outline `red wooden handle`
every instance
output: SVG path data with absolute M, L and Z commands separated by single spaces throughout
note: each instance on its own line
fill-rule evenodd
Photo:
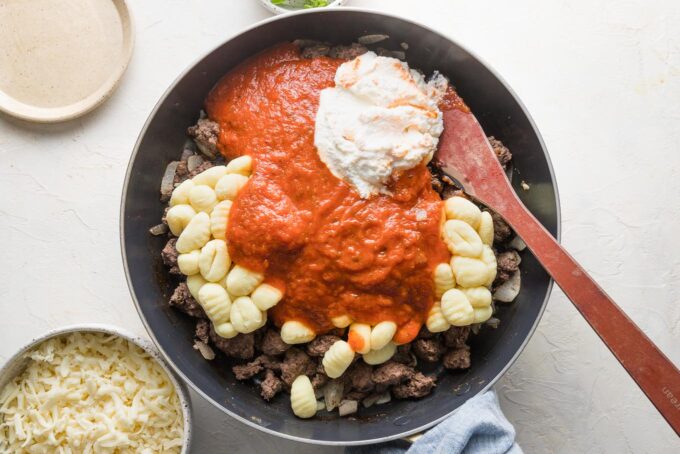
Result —
M 526 208 L 513 192 L 511 198 L 506 194 L 504 204 L 495 204 L 500 208 L 499 213 L 525 242 L 544 268 L 548 272 L 643 391 L 675 431 L 680 436 L 680 373 L 674 365 L 615 303 L 565 250 Z

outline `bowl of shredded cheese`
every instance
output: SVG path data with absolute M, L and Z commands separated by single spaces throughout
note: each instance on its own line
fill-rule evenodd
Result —
M 25 453 L 64 453 L 71 452 L 94 453 L 188 453 L 191 439 L 191 419 L 190 400 L 185 385 L 177 380 L 150 342 L 114 327 L 103 325 L 82 325 L 56 329 L 34 340 L 10 358 L 0 370 L 0 452 Z

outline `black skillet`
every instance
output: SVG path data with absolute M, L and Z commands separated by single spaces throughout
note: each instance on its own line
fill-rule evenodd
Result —
M 471 340 L 472 366 L 467 372 L 451 373 L 435 368 L 428 373 L 439 373 L 438 387 L 430 396 L 415 401 L 393 401 L 388 404 L 361 410 L 357 417 L 341 418 L 328 414 L 307 421 L 293 417 L 287 396 L 283 394 L 267 405 L 259 396 L 258 388 L 235 380 L 224 357 L 208 363 L 192 347 L 194 321 L 166 305 L 174 283 L 163 266 L 159 254 L 165 242 L 163 238 L 151 236 L 147 230 L 160 221 L 164 207 L 159 200 L 159 185 L 167 163 L 178 158 L 186 138 L 186 128 L 195 123 L 206 95 L 219 78 L 244 59 L 276 43 L 305 38 L 348 44 L 363 35 L 376 33 L 390 35 L 380 46 L 399 51 L 402 41 L 409 45 L 406 55 L 409 65 L 430 74 L 436 69 L 448 76 L 487 132 L 502 140 L 514 154 L 514 169 L 522 178 L 514 178 L 516 189 L 524 203 L 553 235 L 559 236 L 559 205 L 555 181 L 548 155 L 537 129 L 523 106 L 509 87 L 476 57 L 449 39 L 423 26 L 405 19 L 367 10 L 343 8 L 314 10 L 300 14 L 281 16 L 255 25 L 211 51 L 182 74 L 168 89 L 156 106 L 140 134 L 127 171 L 121 206 L 121 239 L 124 264 L 130 289 L 140 315 L 150 335 L 171 366 L 200 394 L 225 412 L 245 423 L 272 434 L 303 442 L 342 445 L 375 443 L 408 436 L 432 426 L 453 412 L 468 399 L 489 388 L 514 362 L 532 335 L 546 306 L 552 282 L 531 254 L 525 250 L 522 259 L 522 289 L 514 304 L 499 307 L 497 317 L 502 321 L 497 329 L 486 328 Z M 517 186 L 520 179 L 531 182 L 531 191 L 523 191 Z

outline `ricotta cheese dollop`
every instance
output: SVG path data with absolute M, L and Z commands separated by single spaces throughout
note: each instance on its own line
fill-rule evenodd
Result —
M 410 69 L 406 63 L 394 58 L 378 56 L 373 52 L 368 52 L 338 67 L 335 77 L 335 87 L 322 90 L 316 118 L 314 142 L 320 158 L 335 176 L 351 184 L 364 199 L 377 194 L 389 194 L 387 184 L 392 176 L 430 160 L 435 152 L 439 137 L 443 130 L 442 113 L 437 106 L 447 87 L 447 80 L 437 73 L 427 83 L 420 73 Z

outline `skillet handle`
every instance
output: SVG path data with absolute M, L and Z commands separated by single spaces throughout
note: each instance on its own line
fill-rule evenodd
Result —
M 491 204 L 524 241 L 544 268 L 553 278 L 602 340 L 678 435 L 680 435 L 680 372 L 674 365 L 659 349 L 565 250 L 527 209 L 512 190 L 512 197 L 505 194 L 504 203 Z

